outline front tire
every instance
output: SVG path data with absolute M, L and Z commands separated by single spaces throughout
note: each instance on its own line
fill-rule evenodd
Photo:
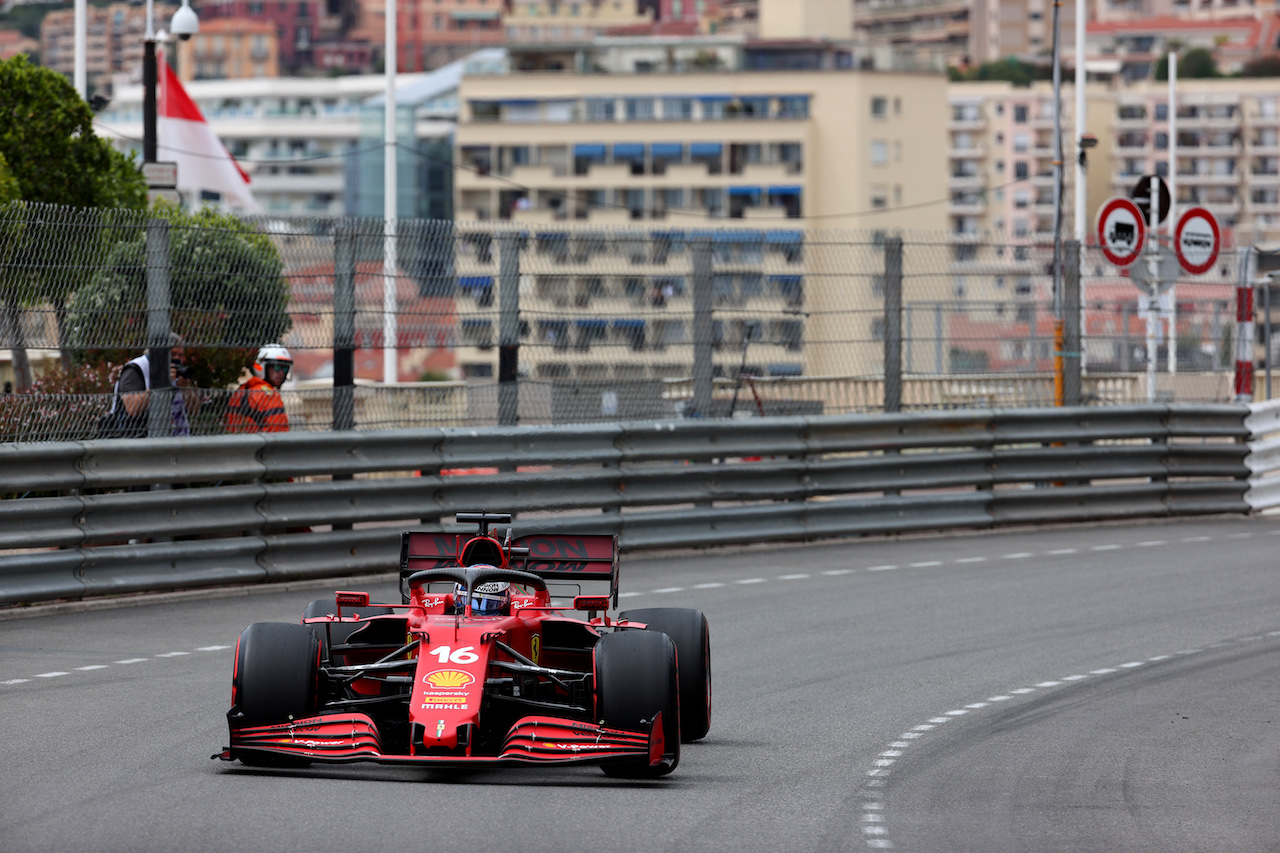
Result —
M 677 608 L 647 608 L 627 611 L 619 614 L 619 619 L 627 619 L 647 624 L 647 630 L 659 631 L 668 635 L 676 645 L 678 658 L 682 738 L 686 743 L 702 739 L 708 732 L 711 719 L 711 673 L 709 627 L 706 617 L 700 610 Z
M 244 629 L 238 641 L 233 679 L 233 704 L 227 715 L 230 729 L 283 723 L 312 716 L 316 713 L 320 654 L 320 639 L 306 625 L 283 623 L 256 623 Z M 235 756 L 247 765 L 281 764 L 306 764 L 306 760 L 282 759 L 246 752 Z
M 679 689 L 676 648 L 670 638 L 658 632 L 627 631 L 604 635 L 593 649 L 596 697 L 596 722 L 610 728 L 648 732 L 656 715 L 660 713 L 665 752 L 663 761 L 654 767 L 646 759 L 601 765 L 606 775 L 624 778 L 655 778 L 671 772 L 678 765 L 680 749 Z

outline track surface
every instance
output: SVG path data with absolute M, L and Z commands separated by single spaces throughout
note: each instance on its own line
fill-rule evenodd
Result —
M 1272 519 L 1227 520 L 1072 528 L 623 559 L 624 606 L 693 606 L 707 612 L 713 637 L 714 713 L 710 735 L 685 751 L 677 773 L 656 783 L 619 782 L 591 768 L 463 773 L 356 765 L 264 773 L 208 759 L 225 743 L 232 647 L 241 628 L 254 621 L 295 621 L 315 592 L 289 592 L 0 621 L 0 718 L 7 733 L 0 773 L 0 847 L 9 853 L 32 851 L 254 851 L 557 850 L 1259 851 L 1280 849 L 1280 525 Z M 375 597 L 395 597 L 394 583 L 382 579 L 369 587 Z

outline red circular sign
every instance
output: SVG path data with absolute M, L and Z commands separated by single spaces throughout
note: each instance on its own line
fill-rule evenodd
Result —
M 1140 257 L 1145 241 L 1146 227 L 1141 211 L 1135 203 L 1127 198 L 1115 197 L 1108 200 L 1101 208 L 1098 215 L 1097 228 L 1098 243 L 1107 259 L 1116 266 L 1127 267 Z
M 1218 258 L 1221 246 L 1221 233 L 1216 219 L 1211 212 L 1202 207 L 1191 207 L 1180 216 L 1175 230 L 1174 241 L 1176 253 L 1181 266 L 1189 274 L 1198 275 L 1209 271 Z

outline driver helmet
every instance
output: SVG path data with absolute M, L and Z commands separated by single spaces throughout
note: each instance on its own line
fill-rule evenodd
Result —
M 282 344 L 272 343 L 261 347 L 256 354 L 252 367 L 252 374 L 259 378 L 265 378 L 265 373 L 268 366 L 278 367 L 284 370 L 286 377 L 292 367 L 293 361 L 291 354 Z
M 509 612 L 512 594 L 512 586 L 509 582 L 495 581 L 481 584 L 474 588 L 471 598 L 472 614 L 478 616 L 491 616 L 504 615 Z M 457 613 L 465 612 L 466 586 L 459 583 L 454 586 L 455 609 Z

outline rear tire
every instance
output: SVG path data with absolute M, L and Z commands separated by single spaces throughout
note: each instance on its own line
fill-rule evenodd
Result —
M 232 729 L 282 723 L 314 716 L 317 710 L 317 686 L 319 671 L 320 640 L 310 628 L 304 625 L 284 623 L 256 623 L 246 628 L 241 634 L 237 648 L 236 667 L 233 679 L 233 706 L 228 714 L 228 723 Z M 235 756 L 248 765 L 281 765 L 298 766 L 310 763 L 304 760 L 251 753 L 242 753 Z
M 658 632 L 630 631 L 604 635 L 596 644 L 593 651 L 596 695 L 596 721 L 605 727 L 649 733 L 654 716 L 661 713 L 666 761 L 651 767 L 646 759 L 601 765 L 606 775 L 623 778 L 655 778 L 671 772 L 678 764 L 680 752 L 679 690 L 676 648 L 670 638 Z
M 710 725 L 712 697 L 709 628 L 705 615 L 700 610 L 677 608 L 650 608 L 627 611 L 619 614 L 619 619 L 628 619 L 648 624 L 647 630 L 659 631 L 668 635 L 676 645 L 678 657 L 682 741 L 687 743 L 699 740 L 707 734 Z

